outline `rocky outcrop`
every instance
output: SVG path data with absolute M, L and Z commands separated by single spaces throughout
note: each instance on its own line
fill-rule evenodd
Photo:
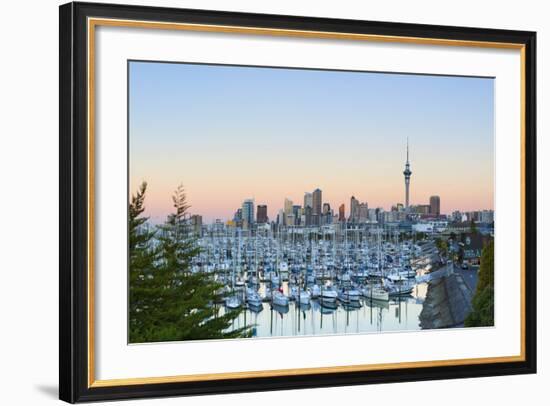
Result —
M 427 294 L 420 317 L 420 324 L 423 329 L 432 329 L 454 327 L 458 327 L 463 325 L 465 319 L 471 310 L 471 302 L 473 293 L 469 288 L 460 274 L 456 273 L 450 273 L 449 275 L 429 282 L 428 290 Z

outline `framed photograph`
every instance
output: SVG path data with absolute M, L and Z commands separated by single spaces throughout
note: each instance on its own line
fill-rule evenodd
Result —
M 536 372 L 536 279 L 535 32 L 84 3 L 68 3 L 60 7 L 60 398 L 68 402 L 285 389 L 530 373 Z

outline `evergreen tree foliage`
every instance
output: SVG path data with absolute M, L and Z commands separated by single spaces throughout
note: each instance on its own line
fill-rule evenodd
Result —
M 439 237 L 435 239 L 435 245 L 439 252 L 442 256 L 447 256 L 448 252 L 448 245 L 447 241 Z
M 156 263 L 158 259 L 158 251 L 154 245 L 155 230 L 150 231 L 147 222 L 148 218 L 142 216 L 145 209 L 144 204 L 147 185 L 144 181 L 140 186 L 138 192 L 132 198 L 129 207 L 129 342 L 139 342 L 149 328 L 152 323 L 150 307 L 155 300 L 154 293 L 151 289 Z
M 494 326 L 494 240 L 483 248 L 477 284 L 476 292 L 472 301 L 472 310 L 464 322 L 466 327 Z
M 131 228 L 133 223 L 144 225 L 147 220 L 142 217 L 145 187 L 140 189 L 130 205 L 130 240 L 142 240 L 147 247 L 148 257 L 147 270 L 131 259 L 144 256 L 140 252 L 141 246 L 130 246 L 130 274 L 136 273 L 130 279 L 130 307 L 131 311 L 130 334 L 130 342 L 148 342 L 232 338 L 249 336 L 250 330 L 248 326 L 228 331 L 232 321 L 241 313 L 240 308 L 220 315 L 217 303 L 223 300 L 220 292 L 222 285 L 214 281 L 209 274 L 191 271 L 191 261 L 200 251 L 192 232 L 187 213 L 189 208 L 184 189 L 180 185 L 172 196 L 175 210 L 155 232 L 148 233 Z M 137 280 L 137 285 L 131 284 Z

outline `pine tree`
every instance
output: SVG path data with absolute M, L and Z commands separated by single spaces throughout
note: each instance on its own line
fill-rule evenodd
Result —
M 149 231 L 148 217 L 143 217 L 145 196 L 147 185 L 144 181 L 140 186 L 138 192 L 132 198 L 129 207 L 129 342 L 141 342 L 151 324 L 151 306 L 155 299 L 150 288 L 154 275 L 156 264 L 158 260 L 158 251 L 154 246 L 155 231 Z
M 154 269 L 145 280 L 142 296 L 147 302 L 146 309 L 140 316 L 146 322 L 140 327 L 136 342 L 171 341 L 245 337 L 250 335 L 250 328 L 247 326 L 227 332 L 232 322 L 240 314 L 241 310 L 230 311 L 220 316 L 216 303 L 221 302 L 223 298 L 219 292 L 223 285 L 216 282 L 207 274 L 200 272 L 192 272 L 191 267 L 192 259 L 199 254 L 200 250 L 192 233 L 187 214 L 189 208 L 184 190 L 181 185 L 175 192 L 173 198 L 175 212 L 169 215 L 164 224 L 159 227 L 156 238 L 158 242 L 157 247 L 154 251 L 156 256 Z
M 466 327 L 494 326 L 494 240 L 483 248 L 476 291 L 472 301 L 472 310 L 464 322 Z

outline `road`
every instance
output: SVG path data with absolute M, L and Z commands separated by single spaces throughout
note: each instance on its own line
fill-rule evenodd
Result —
M 468 269 L 463 269 L 455 265 L 454 268 L 454 272 L 460 274 L 463 278 L 467 285 L 471 290 L 474 293 L 477 285 L 478 275 L 478 268 L 476 267 L 470 267 L 469 265 Z

